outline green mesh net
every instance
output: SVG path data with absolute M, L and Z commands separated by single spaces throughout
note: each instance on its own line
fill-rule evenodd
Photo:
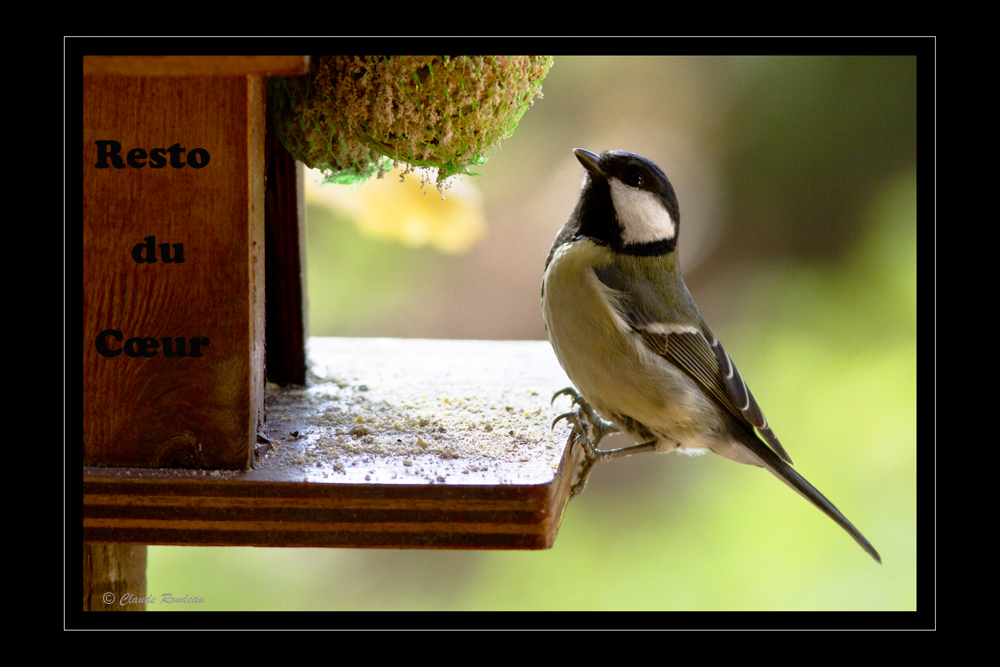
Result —
M 439 183 L 455 173 L 467 173 L 467 166 L 485 163 L 484 152 L 510 135 L 526 110 L 541 93 L 541 84 L 552 63 L 552 56 L 314 56 L 309 76 L 302 78 L 270 77 L 268 93 L 277 132 L 286 149 L 297 159 L 323 172 L 328 183 L 357 183 L 386 170 L 394 162 L 437 169 Z

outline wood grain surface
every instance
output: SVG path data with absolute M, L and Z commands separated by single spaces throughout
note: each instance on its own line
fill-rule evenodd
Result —
M 83 325 L 84 404 L 84 461 L 95 464 L 242 468 L 248 465 L 263 403 L 263 199 L 264 77 L 250 76 L 167 78 L 125 77 L 85 77 L 83 160 L 84 200 L 84 302 Z M 183 158 L 200 147 L 211 157 L 203 168 L 152 167 L 98 168 L 98 141 L 117 141 L 123 159 L 132 149 L 186 148 Z M 134 248 L 152 236 L 157 253 L 161 244 L 183 244 L 184 263 L 136 262 Z M 102 356 L 97 349 L 99 337 L 109 348 L 124 349 L 131 338 L 150 339 L 161 347 L 154 356 Z M 210 340 L 201 357 L 167 357 L 162 340 L 183 338 L 188 352 L 193 338 Z M 101 333 L 109 330 L 121 332 L 121 342 Z
M 552 546 L 581 453 L 565 449 L 569 428 L 564 421 L 552 429 L 552 420 L 569 405 L 548 405 L 553 392 L 568 383 L 546 341 L 524 342 L 310 338 L 311 382 L 307 388 L 269 387 L 267 431 L 275 444 L 257 469 L 242 472 L 87 467 L 84 471 L 84 536 L 86 541 L 218 545 L 537 549 Z

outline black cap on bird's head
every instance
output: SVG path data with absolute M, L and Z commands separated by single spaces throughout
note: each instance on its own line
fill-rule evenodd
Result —
M 680 215 L 678 202 L 673 188 L 666 176 L 655 163 L 639 155 L 624 151 L 607 151 L 599 155 L 578 147 L 574 153 L 588 173 L 574 216 L 578 225 L 578 233 L 625 254 L 642 255 L 661 255 L 675 250 Z

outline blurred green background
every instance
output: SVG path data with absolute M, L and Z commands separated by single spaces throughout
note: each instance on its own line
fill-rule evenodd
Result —
M 311 189 L 308 217 L 309 318 L 312 335 L 545 340 L 538 301 L 541 271 L 552 240 L 575 204 L 584 173 L 570 150 L 630 149 L 657 162 L 675 185 L 681 206 L 681 265 L 695 299 L 741 370 L 799 471 L 833 501 L 881 552 L 879 567 L 835 524 L 766 472 L 718 457 L 636 456 L 597 467 L 586 491 L 567 508 L 554 548 L 544 552 L 507 552 L 149 547 L 148 593 L 203 596 L 206 609 L 456 610 L 916 610 L 916 57 L 557 57 L 534 105 L 499 151 L 446 195 L 447 214 L 425 213 L 416 231 L 376 230 L 363 225 L 366 185 L 355 193 L 360 202 L 335 207 Z M 418 193 L 412 207 L 428 209 L 441 195 L 407 176 Z

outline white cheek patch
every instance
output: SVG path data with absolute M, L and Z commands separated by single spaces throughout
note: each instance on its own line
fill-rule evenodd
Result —
M 616 213 L 623 228 L 623 240 L 626 244 L 639 243 L 646 243 L 673 239 L 676 234 L 676 224 L 656 196 L 650 192 L 631 188 L 614 177 L 609 180 L 611 194 Z

